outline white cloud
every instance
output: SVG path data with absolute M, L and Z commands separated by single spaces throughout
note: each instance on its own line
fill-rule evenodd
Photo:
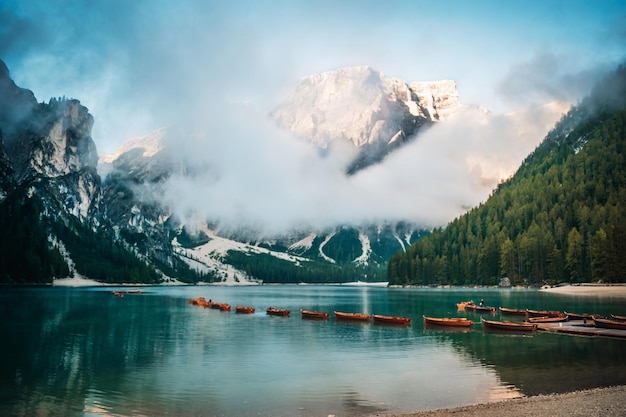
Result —
M 488 196 L 498 179 L 510 175 L 525 156 L 535 148 L 561 112 L 536 106 L 555 100 L 574 102 L 583 97 L 597 73 L 624 58 L 623 17 L 626 6 L 619 2 L 576 2 L 555 15 L 552 4 L 515 2 L 495 3 L 411 1 L 391 2 L 282 1 L 270 2 L 246 1 L 212 2 L 189 0 L 176 2 L 111 0 L 104 2 L 63 2 L 7 0 L 0 5 L 0 54 L 18 85 L 32 90 L 40 101 L 63 95 L 80 99 L 95 116 L 93 136 L 100 153 L 113 153 L 124 141 L 162 127 L 170 127 L 172 145 L 200 172 L 191 179 L 174 177 L 170 184 L 171 198 L 180 212 L 220 218 L 234 225 L 244 222 L 272 232 L 294 224 L 319 226 L 376 219 L 408 219 L 431 225 L 443 224 Z M 302 77 L 318 72 L 363 64 L 408 82 L 448 79 L 456 80 L 462 102 L 482 105 L 499 113 L 515 109 L 517 114 L 484 116 L 462 115 L 423 134 L 419 139 L 375 165 L 350 178 L 343 175 L 351 153 L 334 148 L 323 154 L 273 127 L 265 117 L 284 91 Z M 251 102 L 246 114 L 239 103 Z
M 356 224 L 380 220 L 406 220 L 429 226 L 441 226 L 487 198 L 499 181 L 512 175 L 521 162 L 538 144 L 567 108 L 563 102 L 508 115 L 493 115 L 474 109 L 468 109 L 422 133 L 417 139 L 391 154 L 380 164 L 372 166 L 352 176 L 345 176 L 345 169 L 356 151 L 348 145 L 336 145 L 322 154 L 315 147 L 276 129 L 267 119 L 246 113 L 241 119 L 228 121 L 199 142 L 195 138 L 189 145 L 177 137 L 179 148 L 192 152 L 196 164 L 203 163 L 211 168 L 192 177 L 178 176 L 171 179 L 166 194 L 179 215 L 205 219 L 218 219 L 224 227 L 250 226 L 267 234 L 278 233 L 297 227 L 328 227 L 344 223 Z

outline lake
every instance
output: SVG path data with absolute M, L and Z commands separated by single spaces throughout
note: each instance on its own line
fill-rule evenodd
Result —
M 457 301 L 484 299 L 486 305 L 509 307 L 626 315 L 624 299 L 555 295 L 534 290 L 389 288 L 309 285 L 277 286 L 268 285 L 243 287 L 201 286 L 175 287 L 143 287 L 141 294 L 112 295 L 112 287 L 78 288 L 3 288 L 0 292 L 2 347 L 0 367 L 0 415 L 22 416 L 167 416 L 353 416 L 420 411 L 478 403 L 506 398 L 622 384 L 626 384 L 626 340 L 550 334 L 514 335 L 484 332 L 480 324 L 468 332 L 433 330 L 423 326 L 422 316 L 466 316 L 479 323 L 479 314 L 456 311 Z M 332 316 L 328 321 L 302 320 L 299 309 L 374 313 L 411 317 L 411 327 L 336 322 Z M 190 305 L 187 299 L 199 296 L 233 305 L 233 311 L 227 312 Z M 292 310 L 290 317 L 267 316 L 264 310 L 270 306 Z M 255 306 L 256 314 L 235 314 L 234 305 Z

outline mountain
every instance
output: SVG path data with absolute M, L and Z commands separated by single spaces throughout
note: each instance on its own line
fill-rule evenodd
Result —
M 563 117 L 535 150 L 523 163 L 513 177 L 498 186 L 487 201 L 416 243 L 408 251 L 395 254 L 389 262 L 388 274 L 390 282 L 398 285 L 469 284 L 497 285 L 505 276 L 514 284 L 542 285 L 546 283 L 598 281 L 609 282 L 624 282 L 626 233 L 626 66 L 620 66 L 616 71 L 597 84 L 590 95 Z
M 134 282 L 157 283 L 166 281 L 247 283 L 252 282 L 341 282 L 359 280 L 384 280 L 386 262 L 393 253 L 406 248 L 426 232 L 415 225 L 384 222 L 362 226 L 345 225 L 323 230 L 300 230 L 269 238 L 260 236 L 249 230 L 223 230 L 218 219 L 208 219 L 192 224 L 185 224 L 174 215 L 163 197 L 165 186 L 173 174 L 192 175 L 207 167 L 186 165 L 168 141 L 166 129 L 129 141 L 114 155 L 99 156 L 91 134 L 94 118 L 79 100 L 62 97 L 39 103 L 32 92 L 15 85 L 5 65 L 0 61 L 0 228 L 0 283 L 51 283 L 54 277 L 81 276 L 109 283 Z
M 390 256 L 398 250 L 404 250 L 427 232 L 421 226 L 405 223 L 384 222 L 357 226 L 348 224 L 324 230 L 297 230 L 268 238 L 248 229 L 231 230 L 221 227 L 218 219 L 208 219 L 188 225 L 175 217 L 160 196 L 164 194 L 164 186 L 175 171 L 185 177 L 203 174 L 197 170 L 211 170 L 210 166 L 202 167 L 186 165 L 174 144 L 180 142 L 166 128 L 143 137 L 131 139 L 113 155 L 102 155 L 99 169 L 104 178 L 103 187 L 108 217 L 142 252 L 151 252 L 151 256 L 167 253 L 166 247 L 171 243 L 175 254 L 192 268 L 218 281 L 241 283 L 260 280 L 266 282 L 327 282 L 361 280 L 384 280 L 386 264 Z M 270 115 L 277 123 L 290 130 L 305 129 L 311 117 L 325 121 L 314 128 L 319 135 L 312 141 L 320 147 L 329 146 L 331 139 L 348 141 L 361 152 L 346 171 L 352 173 L 380 160 L 389 152 L 419 133 L 420 128 L 447 118 L 461 107 L 454 81 L 406 84 L 402 80 L 385 78 L 382 74 L 367 67 L 341 69 L 309 77 Z M 343 105 L 342 120 L 333 117 Z M 288 119 L 294 122 L 290 127 L 283 123 Z
M 367 66 L 345 68 L 312 75 L 303 79 L 287 95 L 283 102 L 272 111 L 271 116 L 278 125 L 322 148 L 330 147 L 337 141 L 347 142 L 359 150 L 358 156 L 346 167 L 348 173 L 352 174 L 382 160 L 387 154 L 410 140 L 421 130 L 436 122 L 446 119 L 461 107 L 454 81 L 417 82 L 409 84 L 400 79 L 389 78 Z
M 113 155 L 98 156 L 91 134 L 94 118 L 77 99 L 53 98 L 47 103 L 38 103 L 33 93 L 14 85 L 3 63 L 0 67 L 0 89 L 3 94 L 0 106 L 0 231 L 0 283 L 50 283 L 54 277 L 83 276 L 109 283 L 133 282 L 158 283 L 174 280 L 191 283 L 204 282 L 244 283 L 259 282 L 317 282 L 386 281 L 388 260 L 399 251 L 411 252 L 410 246 L 430 233 L 420 225 L 382 220 L 365 224 L 340 224 L 320 229 L 302 227 L 279 235 L 267 236 L 246 228 L 224 228 L 218 218 L 182 219 L 177 216 L 166 193 L 175 181 L 187 178 L 206 179 L 214 172 L 210 162 L 188 164 L 177 145 L 188 141 L 165 129 L 129 141 Z M 388 78 L 365 66 L 310 76 L 315 87 L 293 95 L 291 106 L 284 102 L 270 115 L 282 126 L 320 146 L 332 146 L 339 141 L 358 156 L 345 168 L 347 176 L 382 161 L 390 151 L 401 152 L 401 145 L 414 138 L 425 128 L 452 116 L 462 108 L 453 82 L 408 83 Z M 306 114 L 315 115 L 314 132 L 303 129 L 314 119 Z M 340 110 L 341 106 L 360 97 L 352 108 Z
M 163 187 L 174 172 L 195 175 L 169 144 L 177 141 L 167 140 L 168 130 L 162 129 L 143 137 L 131 139 L 112 155 L 103 155 L 100 159 L 99 171 L 104 174 L 103 193 L 109 220 L 144 252 L 165 253 L 167 246 L 171 244 L 175 255 L 186 262 L 188 266 L 215 280 L 232 284 L 256 282 L 339 282 L 360 280 L 383 280 L 387 259 L 398 250 L 403 250 L 426 233 L 422 228 L 406 223 L 388 223 L 357 226 L 346 225 L 324 230 L 296 230 L 277 236 L 265 237 L 249 229 L 226 229 L 220 226 L 219 219 L 210 219 L 187 225 L 173 215 L 161 195 L 165 192 Z
M 88 109 L 75 99 L 53 98 L 47 103 L 37 103 L 33 93 L 14 84 L 4 63 L 0 61 L 0 88 L 2 95 L 0 106 L 0 234 L 0 283 L 34 283 L 51 282 L 54 277 L 85 275 L 104 282 L 159 282 L 163 276 L 145 255 L 137 252 L 134 243 L 125 239 L 108 217 L 109 210 L 97 169 L 98 155 L 91 133 L 94 120 Z

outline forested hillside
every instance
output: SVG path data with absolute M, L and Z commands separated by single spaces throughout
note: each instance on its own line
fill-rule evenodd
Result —
M 601 281 L 606 282 L 626 282 L 626 164 L 625 155 L 626 125 L 626 67 L 620 66 L 616 72 L 598 84 L 591 95 L 565 115 L 540 145 L 524 162 L 516 174 L 497 188 L 486 202 L 422 239 L 404 252 L 396 254 L 390 261 L 388 271 L 390 283 L 399 285 L 464 284 L 493 285 L 506 276 L 515 284 L 540 285 L 545 283 Z

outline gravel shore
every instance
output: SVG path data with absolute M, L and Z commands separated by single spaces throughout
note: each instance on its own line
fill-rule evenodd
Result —
M 599 388 L 562 394 L 544 395 L 514 399 L 498 402 L 408 414 L 394 415 L 387 415 L 383 417 L 447 417 L 451 416 L 488 417 L 539 416 L 562 417 L 580 416 L 590 417 L 594 416 L 603 417 L 626 416 L 626 386 L 616 386 L 618 387 Z
M 586 283 L 588 284 L 566 285 L 547 288 L 542 288 L 540 291 L 558 294 L 577 296 L 604 296 L 626 298 L 626 284 L 613 284 L 609 285 L 595 284 Z

